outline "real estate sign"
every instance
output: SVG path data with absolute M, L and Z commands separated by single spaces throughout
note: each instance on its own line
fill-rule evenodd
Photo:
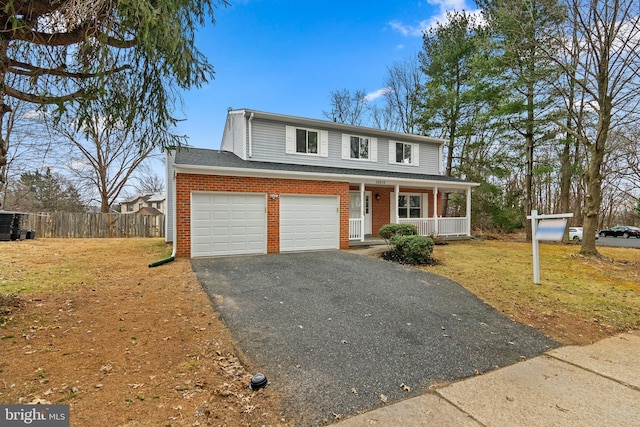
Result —
M 531 215 L 526 218 L 532 220 L 532 227 L 533 267 L 534 284 L 540 284 L 540 269 L 539 248 L 538 241 L 561 241 L 563 237 L 567 222 L 567 218 L 573 217 L 573 213 L 542 215 L 538 215 L 537 210 L 532 210 Z

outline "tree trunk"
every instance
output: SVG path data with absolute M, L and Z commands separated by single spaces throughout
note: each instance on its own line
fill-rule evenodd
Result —
M 595 244 L 595 239 L 598 223 L 598 219 L 602 198 L 602 179 L 601 170 L 604 158 L 606 143 L 610 126 L 612 105 L 610 98 L 605 94 L 603 102 L 600 103 L 601 107 L 597 130 L 598 131 L 595 144 L 590 145 L 590 159 L 587 171 L 585 175 L 586 192 L 584 205 L 583 238 L 580 254 L 590 256 L 600 256 Z

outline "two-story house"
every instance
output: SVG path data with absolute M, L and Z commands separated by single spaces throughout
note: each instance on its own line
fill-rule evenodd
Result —
M 414 223 L 423 235 L 470 236 L 471 190 L 476 184 L 444 176 L 442 172 L 442 154 L 443 140 L 331 122 L 242 109 L 228 111 L 220 150 L 190 148 L 169 153 L 167 159 L 168 208 L 167 221 L 167 241 L 174 241 L 177 256 L 194 257 L 348 248 L 351 241 L 362 241 L 386 223 Z M 460 191 L 466 193 L 466 216 L 458 218 L 443 218 L 439 216 L 443 192 Z
M 144 213 L 148 215 L 164 215 L 166 212 L 166 197 L 164 193 L 155 193 L 151 194 L 141 195 L 129 200 L 121 203 L 121 213 L 123 214 Z

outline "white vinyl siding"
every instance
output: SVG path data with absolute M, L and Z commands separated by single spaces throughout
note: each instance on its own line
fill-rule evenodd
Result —
M 289 195 L 280 195 L 280 252 L 333 249 L 339 249 L 339 196 Z
M 266 196 L 265 194 L 193 192 L 191 199 L 191 257 L 197 257 L 250 254 L 259 254 L 266 253 Z
M 439 174 L 439 144 L 431 143 L 419 143 L 419 167 L 393 163 L 389 163 L 389 139 L 379 136 L 369 138 L 377 142 L 371 145 L 371 161 L 353 160 L 349 158 L 349 151 L 343 157 L 342 148 L 342 140 L 344 132 L 333 130 L 320 130 L 320 155 L 295 154 L 295 138 L 290 141 L 294 143 L 289 149 L 285 146 L 287 126 L 304 128 L 304 126 L 298 126 L 255 118 L 252 122 L 252 143 L 253 147 L 251 161 L 272 162 L 291 164 L 312 165 L 353 169 L 363 169 L 431 174 Z M 327 145 L 323 143 L 326 135 Z M 377 162 L 372 162 L 375 157 Z M 367 136 L 365 133 L 359 136 Z

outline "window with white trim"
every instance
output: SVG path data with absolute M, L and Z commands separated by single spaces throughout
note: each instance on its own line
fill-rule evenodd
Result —
M 421 214 L 422 196 L 419 194 L 400 194 L 398 198 L 398 214 L 399 218 L 420 218 Z
M 313 156 L 328 157 L 328 132 L 323 130 L 313 129 L 291 126 L 286 126 L 285 145 L 285 152 L 289 154 L 308 155 Z
M 318 136 L 319 132 L 315 130 L 296 128 L 296 153 L 314 154 L 318 154 Z
M 418 144 L 413 143 L 409 143 L 389 141 L 389 163 L 401 164 L 417 166 L 419 154 L 418 153 Z
M 369 159 L 369 140 L 370 139 L 356 136 L 350 136 L 350 158 L 355 159 Z
M 346 134 L 342 134 L 342 159 L 351 160 L 373 162 L 377 162 L 377 138 L 373 137 L 367 137 L 358 135 Z

